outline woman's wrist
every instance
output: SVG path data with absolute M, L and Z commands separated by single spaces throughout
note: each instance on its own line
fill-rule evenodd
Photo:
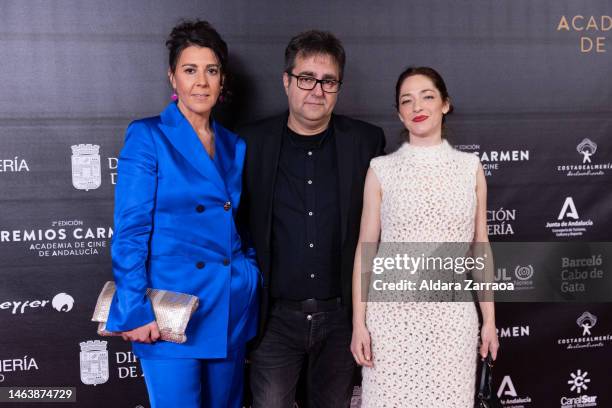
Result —
M 487 320 L 489 319 L 485 319 L 484 321 L 483 319 L 483 327 L 490 327 L 488 326 L 495 328 L 495 320 L 493 319 Z
M 366 326 L 365 322 L 365 318 L 353 317 L 353 321 L 352 322 L 353 328 L 365 328 Z

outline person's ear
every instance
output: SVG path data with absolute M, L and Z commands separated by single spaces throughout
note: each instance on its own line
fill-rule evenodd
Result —
M 283 74 L 283 84 L 285 91 L 285 92 L 288 96 L 288 91 L 290 84 L 291 77 L 285 72 Z

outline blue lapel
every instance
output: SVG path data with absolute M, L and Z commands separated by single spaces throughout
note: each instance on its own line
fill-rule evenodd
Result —
M 208 179 L 212 181 L 214 185 L 227 194 L 226 186 L 215 165 L 207 153 L 194 130 L 189 122 L 180 111 L 175 102 L 169 104 L 165 110 L 161 113 L 161 119 L 160 128 L 172 144 L 199 173 Z M 223 168 L 226 168 L 224 164 L 224 156 L 229 153 L 226 147 L 222 148 L 226 151 L 219 152 L 218 147 L 224 143 L 219 143 L 217 125 L 213 121 L 212 126 L 215 133 L 216 154 L 222 153 L 220 157 Z
M 224 173 L 224 178 L 227 191 L 230 195 L 230 201 L 234 204 L 232 209 L 237 210 L 242 189 L 242 174 L 246 149 L 246 143 L 235 134 L 213 121 L 212 123 L 215 134 L 215 143 L 216 155 Z

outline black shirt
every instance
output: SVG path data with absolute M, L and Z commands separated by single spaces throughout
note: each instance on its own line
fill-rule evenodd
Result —
M 335 142 L 331 125 L 325 132 L 311 136 L 302 136 L 286 127 L 283 135 L 274 195 L 272 221 L 272 236 L 271 293 L 272 297 L 290 300 L 302 300 L 310 298 L 325 299 L 341 296 L 340 277 L 340 220 L 338 174 Z

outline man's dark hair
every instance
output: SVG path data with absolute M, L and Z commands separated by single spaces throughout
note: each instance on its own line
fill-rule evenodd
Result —
M 285 72 L 292 73 L 295 66 L 295 61 L 298 56 L 305 58 L 317 55 L 328 55 L 332 57 L 338 65 L 340 78 L 342 81 L 346 57 L 345 51 L 340 41 L 330 32 L 314 30 L 310 30 L 299 34 L 293 37 L 286 48 L 285 53 Z

